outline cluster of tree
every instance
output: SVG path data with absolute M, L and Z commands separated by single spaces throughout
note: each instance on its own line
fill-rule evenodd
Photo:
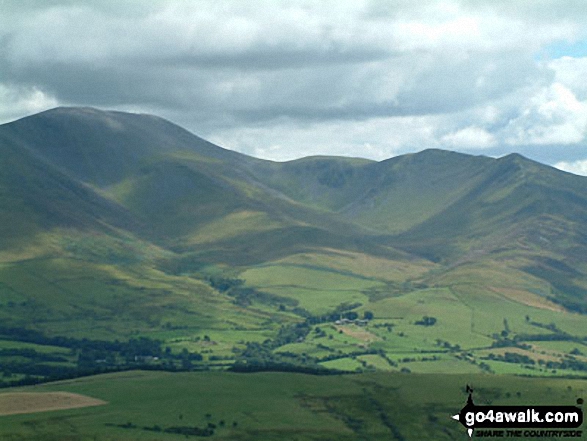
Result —
M 435 317 L 425 316 L 420 320 L 419 320 L 414 323 L 415 325 L 426 326 L 432 326 L 436 324 L 437 320 Z
M 523 349 L 530 349 L 531 347 L 530 345 L 523 343 L 523 341 L 518 334 L 512 338 L 508 337 L 502 337 L 501 334 L 496 334 L 496 332 L 493 336 L 494 340 L 495 339 L 492 343 L 491 347 L 497 348 L 498 347 L 517 347 Z M 533 340 L 532 338 L 528 340 Z
M 193 436 L 204 437 L 213 436 L 214 434 L 215 425 L 211 423 L 208 423 L 208 426 L 204 428 L 200 428 L 196 426 L 192 427 L 186 426 L 174 426 L 163 429 L 163 433 L 168 433 L 182 435 L 186 437 Z
M 376 355 L 380 353 L 380 351 L 373 349 L 367 349 L 363 351 L 355 351 L 348 353 L 337 353 L 328 355 L 317 359 L 318 362 L 323 362 L 335 360 L 345 358 L 349 358 L 356 359 L 356 357 L 366 355 Z
M 7 349 L 0 349 L 0 359 L 3 357 L 22 357 L 30 359 L 36 362 L 67 362 L 68 360 L 62 356 L 49 353 L 45 353 L 39 352 L 33 349 L 27 348 L 9 348 Z
M 439 339 L 436 339 L 436 345 L 444 348 L 450 351 L 460 351 L 461 349 L 460 345 L 457 344 L 453 345 L 450 342 Z
M 295 361 L 287 360 L 281 357 L 281 361 L 270 359 L 264 360 L 260 359 L 246 360 L 238 360 L 231 366 L 230 370 L 234 372 L 248 373 L 253 372 L 291 372 L 315 375 L 336 375 L 346 372 L 327 368 L 318 364 L 296 363 Z
M 119 353 L 123 356 L 132 357 L 136 355 L 141 355 L 160 356 L 162 351 L 161 346 L 162 342 L 158 340 L 142 337 L 124 342 L 117 340 L 112 341 L 100 340 L 92 340 L 85 338 L 79 339 L 71 337 L 65 337 L 61 336 L 49 337 L 38 331 L 24 328 L 12 327 L 4 327 L 0 326 L 0 336 L 9 340 L 74 349 L 81 350 L 93 349 Z
M 491 368 L 491 366 L 484 362 L 479 362 L 481 363 L 478 363 L 479 368 L 480 368 L 484 371 L 488 373 L 494 373 L 494 372 Z
M 4 379 L 0 381 L 0 386 L 23 385 L 106 372 L 118 371 L 138 368 L 174 371 L 183 370 L 206 369 L 201 363 L 203 359 L 202 354 L 192 353 L 185 349 L 180 353 L 173 353 L 169 348 L 163 349 L 161 341 L 144 337 L 134 338 L 127 341 L 113 341 L 82 339 L 61 336 L 49 337 L 38 331 L 22 328 L 0 327 L 0 337 L 15 341 L 54 346 L 70 349 L 69 357 L 52 354 L 43 354 L 31 349 L 8 349 L 0 351 L 0 372 L 4 372 Z M 356 320 L 360 315 L 354 310 L 361 304 L 342 304 L 330 313 L 318 316 L 309 315 L 301 322 L 281 327 L 276 336 L 261 343 L 250 341 L 242 352 L 235 351 L 238 356 L 232 370 L 239 371 L 278 370 L 321 374 L 334 372 L 320 365 L 321 362 L 350 355 L 331 354 L 322 359 L 305 355 L 276 353 L 276 349 L 287 344 L 304 341 L 316 324 L 333 322 L 341 318 Z M 243 283 L 240 279 L 210 278 L 210 284 L 217 289 L 227 292 L 243 289 Z M 3 356 L 18 356 L 26 359 L 17 361 L 10 359 L 2 360 Z M 366 320 L 373 319 L 373 312 L 365 311 L 363 315 Z M 365 350 L 352 355 L 374 354 L 376 351 Z M 317 328 L 317 335 L 326 335 L 323 331 Z M 12 374 L 19 374 L 19 378 L 11 380 Z
M 261 357 L 263 359 L 271 358 L 275 349 L 288 344 L 303 341 L 308 335 L 314 325 L 336 321 L 342 316 L 350 320 L 358 318 L 358 314 L 351 310 L 361 304 L 341 304 L 334 312 L 319 316 L 312 316 L 308 317 L 302 322 L 294 324 L 282 326 L 274 339 L 267 339 L 262 343 L 252 342 L 248 343 L 246 348 L 241 355 L 241 359 L 253 359 Z
M 56 378 L 66 377 L 74 374 L 77 370 L 75 366 L 51 364 L 43 364 L 33 360 L 18 361 L 12 360 L 7 361 L 0 359 L 0 369 L 4 378 L 9 379 L 15 374 L 39 377 Z
M 239 356 L 231 369 L 238 372 L 267 371 L 278 371 L 299 372 L 317 374 L 340 373 L 326 368 L 318 363 L 339 358 L 349 357 L 349 354 L 332 354 L 320 359 L 303 354 L 287 353 L 276 353 L 276 349 L 291 343 L 304 341 L 315 325 L 322 323 L 330 323 L 343 317 L 353 321 L 359 317 L 357 313 L 352 310 L 361 304 L 341 304 L 333 312 L 318 316 L 309 316 L 302 322 L 281 327 L 276 337 L 272 339 L 268 339 L 261 343 L 257 342 L 249 342 Z M 374 354 L 378 351 L 366 350 L 354 355 Z M 316 331 L 319 335 L 321 331 L 317 327 Z M 365 312 L 366 315 L 372 317 L 371 313 Z
M 249 342 L 246 347 L 231 368 L 231 370 L 238 372 L 269 371 L 279 371 L 313 373 L 321 372 L 327 369 L 319 365 L 314 357 L 291 353 L 277 353 L 273 351 L 278 347 L 273 340 L 267 340 L 263 343 L 253 342 Z
M 561 362 L 539 360 L 538 364 L 547 368 L 548 369 L 565 369 L 584 372 L 587 371 L 587 362 L 581 361 L 574 358 L 571 358 L 560 361 Z
M 558 328 L 556 324 L 552 323 L 546 324 L 534 321 L 533 322 L 527 314 L 526 319 L 526 321 L 533 326 L 538 327 L 544 329 L 546 329 L 558 334 L 565 334 L 565 332 Z
M 565 333 L 555 334 L 519 334 L 514 337 L 514 340 L 519 342 L 528 341 L 578 341 L 582 340 L 578 338 Z
M 324 323 L 331 323 L 342 318 L 345 318 L 349 320 L 356 320 L 359 318 L 359 314 L 352 310 L 362 305 L 359 303 L 343 303 L 338 306 L 335 310 L 330 313 L 325 314 L 318 316 L 310 316 L 306 318 L 305 322 L 309 325 L 314 325 Z M 372 319 L 372 313 L 370 313 L 370 314 Z
M 202 428 L 195 426 L 171 426 L 166 428 L 158 425 L 140 427 L 130 422 L 126 423 L 120 424 L 107 423 L 104 425 L 111 427 L 115 427 L 123 429 L 140 429 L 146 431 L 182 435 L 189 439 L 190 436 L 205 437 L 209 437 L 214 435 L 214 430 L 217 426 L 210 422 L 206 427 Z
M 587 362 L 582 361 L 572 357 L 559 361 L 546 361 L 541 359 L 537 362 L 526 355 L 507 352 L 503 355 L 490 354 L 484 359 L 494 360 L 511 363 L 533 366 L 537 364 L 550 370 L 559 369 L 564 369 L 578 371 L 587 371 Z
M 220 292 L 226 292 L 233 288 L 242 286 L 244 284 L 244 280 L 240 279 L 229 278 L 218 276 L 210 276 L 205 278 L 212 287 Z
M 244 286 L 244 280 L 217 276 L 208 276 L 205 279 L 212 287 L 220 292 L 225 293 L 234 299 L 234 303 L 242 307 L 250 306 L 255 301 L 261 303 L 277 306 L 282 310 L 286 310 L 286 306 L 297 308 L 298 301 L 287 297 L 283 297 L 259 291 L 253 288 Z
M 415 357 L 411 357 L 413 358 L 406 357 L 398 361 L 405 363 L 412 362 L 429 362 L 436 361 L 440 359 L 441 358 L 435 355 L 431 357 L 420 357 L 422 358 Z
M 192 370 L 200 367 L 194 364 L 204 359 L 201 354 L 191 353 L 185 349 L 180 353 L 172 353 L 169 347 L 163 350 L 161 341 L 144 337 L 134 338 L 127 341 L 110 341 L 83 339 L 68 337 L 48 337 L 37 331 L 20 328 L 0 327 L 0 336 L 11 340 L 66 348 L 70 350 L 70 356 L 43 353 L 27 348 L 8 349 L 0 350 L 0 371 L 2 375 L 0 387 L 35 384 L 41 382 L 72 378 L 100 373 L 140 368 L 175 371 L 180 370 Z M 15 380 L 14 375 L 19 375 Z
M 510 363 L 519 364 L 534 365 L 536 362 L 531 358 L 526 355 L 517 353 L 505 352 L 503 355 L 490 353 L 485 359 L 505 362 Z

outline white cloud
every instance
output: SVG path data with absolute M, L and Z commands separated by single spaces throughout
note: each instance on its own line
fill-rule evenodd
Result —
M 571 90 L 579 97 L 583 100 L 587 99 L 587 81 L 584 80 L 587 78 L 587 57 L 576 58 L 568 56 L 563 56 L 563 57 L 553 60 L 548 65 L 555 73 L 555 81 L 563 85 Z
M 446 135 L 441 138 L 444 145 L 454 148 L 460 148 L 483 149 L 494 146 L 496 143 L 496 139 L 492 134 L 481 128 L 471 126 Z
M 443 125 L 441 118 L 434 116 L 424 116 L 420 117 L 396 117 L 374 118 L 367 121 L 345 121 L 313 122 L 302 124 L 289 120 L 281 121 L 270 126 L 229 128 L 220 130 L 214 135 L 206 136 L 213 142 L 219 145 L 239 150 L 247 154 L 269 160 L 284 161 L 309 156 L 326 154 L 353 157 L 363 157 L 379 160 L 383 160 L 414 149 L 419 150 L 436 147 L 441 147 L 435 139 L 435 133 L 438 127 Z
M 11 87 L 7 85 L 0 83 L 0 117 L 0 121 L 10 121 L 18 118 L 24 115 L 36 113 L 52 108 L 58 105 L 58 101 L 53 97 L 34 87 L 26 88 Z
M 578 101 L 573 92 L 563 85 L 555 82 L 549 86 L 540 90 L 523 105 L 518 116 L 510 121 L 505 130 L 506 142 L 511 145 L 528 144 L 571 144 L 583 141 L 587 132 L 587 103 Z
M 580 160 L 572 162 L 562 161 L 555 164 L 554 166 L 559 169 L 565 171 L 575 174 L 580 175 L 587 176 L 587 160 Z

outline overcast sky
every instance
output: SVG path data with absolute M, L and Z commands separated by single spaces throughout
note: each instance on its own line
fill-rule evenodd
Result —
M 168 119 L 221 146 L 266 159 L 285 160 L 311 155 L 342 155 L 382 159 L 427 148 L 440 148 L 493 156 L 513 152 L 578 173 L 587 174 L 587 10 L 585 0 L 352 1 L 288 1 L 220 0 L 134 1 L 0 0 L 0 123 L 60 105 L 87 106 L 152 113 Z

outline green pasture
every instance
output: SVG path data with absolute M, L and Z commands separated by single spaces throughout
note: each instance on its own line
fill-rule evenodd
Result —
M 333 354 L 344 354 L 359 350 L 381 350 L 394 360 L 435 351 L 469 351 L 467 356 L 477 363 L 483 361 L 477 351 L 484 351 L 505 335 L 509 337 L 553 334 L 546 326 L 553 326 L 577 339 L 587 337 L 587 323 L 581 315 L 562 311 L 539 294 L 545 285 L 530 275 L 519 277 L 520 271 L 500 267 L 496 262 L 486 267 L 479 265 L 465 265 L 456 269 L 453 274 L 437 275 L 435 270 L 431 271 L 430 281 L 409 283 L 406 292 L 390 290 L 386 284 L 358 264 L 353 268 L 350 264 L 353 258 L 362 261 L 358 256 L 324 252 L 320 253 L 296 255 L 275 263 L 249 268 L 239 275 L 248 285 L 263 291 L 297 300 L 299 306 L 314 314 L 321 314 L 331 311 L 344 302 L 362 305 L 356 310 L 361 314 L 365 311 L 373 312 L 375 318 L 362 331 L 371 338 L 357 338 L 350 324 L 340 328 L 331 323 L 318 326 L 326 335 L 318 337 L 313 331 L 301 342 L 291 343 L 275 350 L 320 358 Z M 412 369 L 419 372 L 481 372 L 478 364 L 462 361 L 452 355 L 447 359 L 412 364 Z M 497 371 L 525 375 L 555 375 L 552 371 L 540 372 L 509 363 L 497 364 Z M 560 359 L 577 345 L 570 348 L 572 342 L 548 342 L 546 347 Z M 355 369 L 357 362 L 340 360 L 325 363 Z M 417 325 L 425 316 L 434 317 L 436 321 L 433 326 Z M 433 287 L 414 288 L 433 282 Z M 375 259 L 371 261 L 382 267 L 383 263 Z M 371 300 L 369 293 L 378 292 Z M 540 358 L 536 350 L 532 358 Z
M 232 299 L 212 289 L 202 281 L 185 276 L 171 276 L 146 266 L 114 266 L 60 258 L 56 259 L 40 259 L 4 265 L 0 269 L 0 304 L 5 303 L 10 306 L 0 308 L 0 317 L 4 326 L 32 326 L 50 335 L 65 335 L 98 339 L 112 339 L 127 336 L 156 334 L 165 329 L 177 328 L 186 329 L 189 335 L 197 330 L 248 328 L 258 329 L 276 314 L 262 311 L 245 310 L 233 304 Z
M 265 265 L 251 268 L 242 273 L 241 276 L 250 285 L 262 288 L 273 286 L 294 286 L 305 287 L 320 290 L 339 290 L 343 291 L 352 290 L 361 290 L 370 288 L 382 284 L 377 280 L 325 268 L 313 268 L 302 265 L 292 265 L 283 264 L 279 265 Z
M 521 273 L 514 268 L 502 268 L 499 263 L 466 265 L 444 273 L 419 261 L 411 264 L 356 253 L 327 250 L 293 255 L 272 263 L 236 270 L 220 265 L 210 269 L 218 277 L 240 278 L 259 292 L 295 300 L 298 309 L 259 297 L 241 305 L 229 293 L 213 289 L 205 278 L 207 273 L 170 274 L 157 269 L 148 256 L 160 256 L 160 251 L 131 242 L 119 241 L 111 257 L 98 236 L 96 247 L 91 238 L 70 240 L 68 247 L 87 254 L 86 261 L 64 256 L 33 259 L 0 265 L 0 317 L 4 326 L 33 327 L 47 335 L 98 339 L 133 338 L 141 335 L 160 340 L 176 354 L 184 349 L 202 354 L 205 360 L 231 364 L 251 341 L 259 343 L 275 338 L 280 328 L 304 321 L 304 311 L 315 316 L 330 313 L 343 305 L 351 305 L 361 318 L 367 310 L 375 316 L 365 327 L 318 323 L 305 338 L 274 349 L 275 353 L 290 353 L 319 359 L 378 351 L 395 361 L 440 351 L 451 352 L 450 357 L 405 367 L 415 372 L 450 372 L 455 367 L 460 372 L 478 372 L 479 366 L 454 358 L 464 350 L 477 364 L 507 328 L 508 336 L 525 335 L 528 343 L 537 347 L 529 356 L 538 361 L 543 350 L 559 360 L 575 348 L 587 348 L 579 342 L 587 335 L 587 323 L 582 315 L 561 311 L 541 297 L 546 288 L 532 276 L 518 277 Z M 563 375 L 562 370 L 529 370 L 516 364 L 497 362 L 495 372 L 528 375 Z M 326 360 L 324 366 L 347 365 L 352 369 L 389 369 L 388 363 L 373 357 L 373 362 Z M 531 336 L 554 334 L 547 325 L 567 334 L 578 341 L 533 341 Z M 417 325 L 426 316 L 436 319 L 433 326 Z M 140 258 L 123 260 L 128 250 L 137 251 Z M 23 343 L 11 343 L 12 347 L 28 347 Z
M 553 351 L 560 351 L 568 354 L 575 350 L 579 350 L 583 354 L 587 354 L 587 343 L 584 341 L 569 341 L 567 342 L 563 341 L 530 341 L 529 343 L 533 345 L 538 352 L 542 350 Z
M 359 360 L 355 358 L 346 357 L 327 361 L 321 363 L 321 365 L 329 369 L 334 369 L 349 372 L 353 372 L 357 370 L 361 370 L 363 367 Z
M 30 343 L 0 339 L 0 349 L 30 349 L 34 350 L 39 353 L 49 354 L 64 355 L 70 355 L 70 350 L 66 348 L 55 346 Z
M 335 271 L 356 277 L 395 282 L 402 282 L 408 279 L 413 279 L 423 275 L 435 267 L 427 260 L 412 259 L 408 261 L 400 259 L 395 260 L 372 256 L 368 254 L 330 249 L 320 249 L 310 253 L 297 253 L 273 262 L 280 265 L 296 265 L 302 267 Z
M 363 355 L 356 358 L 361 362 L 366 364 L 368 368 L 372 368 L 378 371 L 395 371 L 398 369 L 395 367 L 390 365 L 389 362 L 379 355 Z
M 292 298 L 298 302 L 299 306 L 314 314 L 323 314 L 335 309 L 340 304 L 364 303 L 368 301 L 368 297 L 362 292 L 368 289 L 384 286 L 380 281 L 339 271 L 326 268 L 310 268 L 300 265 L 288 265 L 269 265 L 251 268 L 243 272 L 240 277 L 246 281 L 247 285 L 254 287 L 259 290 L 280 296 Z
M 424 439 L 453 440 L 467 437 L 463 427 L 449 417 L 464 406 L 466 400 L 465 385 L 474 387 L 474 399 L 477 404 L 524 405 L 554 404 L 572 405 L 587 392 L 586 380 L 524 378 L 509 376 L 489 376 L 476 373 L 462 372 L 450 375 L 428 374 L 376 373 L 338 376 L 313 376 L 283 373 L 236 374 L 226 372 L 174 373 L 132 371 L 124 373 L 110 374 L 19 389 L 9 391 L 65 391 L 86 395 L 108 401 L 107 405 L 85 408 L 0 417 L 0 439 L 15 441 L 87 441 L 176 440 L 187 439 L 181 435 L 143 430 L 143 427 L 205 426 L 211 424 L 215 425 L 213 440 L 349 440 L 387 440 L 391 439 L 420 440 Z M 335 364 L 340 367 L 344 360 Z
M 477 366 L 464 360 L 460 360 L 453 358 L 444 358 L 434 361 L 427 361 L 401 362 L 399 364 L 399 369 L 406 368 L 412 373 L 423 374 L 445 373 L 458 374 L 479 374 L 483 371 Z

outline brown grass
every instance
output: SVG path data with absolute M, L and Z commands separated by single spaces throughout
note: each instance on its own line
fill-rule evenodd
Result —
M 380 339 L 379 337 L 364 329 L 355 325 L 342 325 L 340 326 L 335 326 L 337 332 L 341 330 L 344 334 L 366 343 L 370 343 L 375 341 L 379 341 Z
M 87 396 L 66 392 L 13 392 L 11 393 L 0 393 L 0 416 L 6 415 L 23 414 L 85 407 L 103 405 L 107 404 L 107 402 Z
M 491 290 L 509 299 L 532 307 L 558 312 L 564 311 L 565 309 L 543 297 L 524 290 L 499 287 L 490 287 Z

